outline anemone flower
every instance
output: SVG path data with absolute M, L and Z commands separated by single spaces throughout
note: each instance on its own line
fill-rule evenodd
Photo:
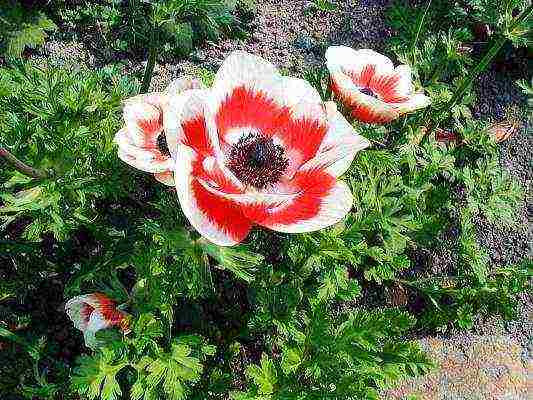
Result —
M 178 138 L 176 142 L 168 141 L 169 151 L 176 154 L 175 180 L 178 197 L 183 212 L 197 231 L 211 242 L 223 246 L 235 245 L 246 238 L 254 223 L 281 232 L 296 233 L 315 231 L 336 223 L 348 213 L 352 206 L 353 198 L 347 184 L 336 179 L 348 169 L 357 152 L 369 145 L 368 141 L 357 133 L 338 111 L 333 103 L 324 104 L 316 90 L 306 81 L 282 76 L 273 65 L 259 57 L 237 50 L 224 61 L 215 78 L 212 88 L 203 90 L 190 90 L 180 97 L 170 98 L 162 120 L 168 138 Z
M 189 78 L 181 78 L 171 83 L 165 92 L 157 92 L 135 96 L 125 101 L 123 115 L 124 113 L 125 126 L 114 136 L 119 148 L 118 155 L 123 161 L 140 170 L 154 174 L 157 180 L 169 186 L 174 186 L 173 172 L 174 168 L 174 161 L 167 147 L 168 138 L 162 124 L 163 116 L 163 111 L 170 97 L 180 97 L 186 90 L 199 88 L 203 85 L 197 80 Z
M 391 60 L 385 56 L 368 49 L 355 50 L 344 46 L 332 46 L 326 52 L 327 66 L 331 76 L 332 89 L 335 93 L 351 111 L 353 117 L 363 122 L 382 124 L 395 120 L 401 115 L 430 105 L 430 99 L 421 92 L 415 92 L 412 82 L 410 66 L 400 65 L 395 68 Z
M 83 332 L 86 345 L 91 348 L 97 347 L 98 343 L 95 336 L 97 331 L 115 326 L 118 327 L 125 333 L 129 333 L 129 323 L 128 314 L 118 309 L 115 302 L 102 293 L 91 293 L 93 294 L 81 295 L 73 298 L 66 303 L 65 308 L 67 314 L 73 322 L 75 327 Z

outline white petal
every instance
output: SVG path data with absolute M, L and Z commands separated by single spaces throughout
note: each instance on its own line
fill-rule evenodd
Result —
M 409 100 L 405 102 L 399 103 L 391 103 L 391 107 L 392 106 L 401 114 L 411 112 L 429 106 L 431 102 L 430 98 L 422 93 L 415 93 Z
M 95 336 L 97 332 L 103 329 L 109 328 L 111 325 L 103 316 L 100 311 L 96 310 L 91 313 L 91 315 L 86 329 L 84 332 L 84 340 L 87 347 L 94 349 L 98 347 L 100 343 L 98 341 Z
M 399 94 L 404 95 L 402 96 L 407 96 L 411 95 L 414 91 L 414 86 L 412 82 L 412 71 L 410 66 L 406 65 L 400 65 L 395 68 L 395 74 L 399 76 L 399 80 L 395 91 Z
M 235 51 L 227 57 L 218 71 L 215 78 L 212 90 L 212 109 L 215 114 L 223 101 L 237 88 L 244 87 L 254 92 L 260 92 L 269 98 L 277 102 L 283 99 L 284 88 L 281 76 L 275 66 L 262 58 L 242 51 Z
M 161 173 L 173 169 L 173 162 L 171 158 L 163 155 L 158 148 L 143 148 L 138 146 L 133 142 L 133 138 L 130 132 L 127 128 L 122 128 L 115 136 L 115 141 L 119 147 L 118 151 L 118 155 L 121 160 L 134 167 L 145 172 L 154 173 Z
M 327 49 L 326 54 L 327 66 L 331 73 L 336 73 L 342 71 L 350 71 L 354 73 L 360 73 L 366 65 L 375 65 L 377 74 L 389 74 L 394 70 L 394 66 L 392 62 L 389 58 L 370 49 L 363 49 L 355 50 L 349 47 L 343 46 L 332 46 Z
M 316 120 L 322 123 L 326 124 L 326 116 L 324 106 L 321 97 L 315 88 L 311 86 L 311 84 L 305 80 L 296 78 L 284 77 L 283 79 L 284 91 L 284 100 L 285 104 L 291 111 L 293 118 L 298 119 L 305 119 Z
M 345 217 L 353 206 L 353 197 L 347 184 L 341 181 L 337 181 L 336 185 L 330 190 L 329 194 L 322 198 L 320 208 L 317 215 L 309 219 L 302 220 L 289 224 L 283 224 L 271 223 L 264 225 L 272 229 L 280 232 L 293 233 L 303 233 L 315 231 L 328 227 L 337 223 Z
M 342 114 L 335 109 L 330 111 L 329 118 L 329 128 L 327 133 L 316 156 L 301 167 L 309 169 L 314 168 L 325 170 L 332 175 L 337 177 L 343 174 L 347 171 L 358 152 L 370 146 L 370 142 L 356 131 L 354 127 L 349 124 Z
M 83 317 L 82 310 L 86 307 L 86 303 L 79 301 L 76 298 L 71 300 L 65 305 L 65 309 L 66 313 L 77 329 L 84 331 L 87 327 L 88 321 Z

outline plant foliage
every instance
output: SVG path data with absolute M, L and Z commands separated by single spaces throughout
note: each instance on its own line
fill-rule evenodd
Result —
M 404 117 L 385 127 L 351 122 L 375 145 L 359 154 L 344 178 L 355 197 L 354 207 L 343 222 L 319 232 L 291 235 L 256 228 L 244 245 L 231 248 L 218 247 L 201 238 L 182 215 L 173 189 L 159 184 L 148 174 L 137 173 L 118 160 L 112 138 L 121 127 L 121 101 L 139 91 L 138 83 L 110 65 L 94 72 L 82 66 L 53 67 L 20 60 L 0 67 L 0 145 L 25 163 L 48 173 L 44 179 L 30 178 L 0 160 L 0 397 L 7 400 L 38 399 L 143 400 L 375 399 L 400 380 L 425 373 L 434 366 L 412 338 L 416 333 L 453 328 L 470 329 L 477 318 L 494 313 L 510 319 L 516 314 L 519 294 L 531 289 L 531 259 L 508 265 L 492 265 L 488 251 L 477 240 L 479 222 L 502 225 L 507 229 L 520 229 L 516 217 L 524 202 L 524 190 L 501 168 L 496 140 L 488 133 L 487 122 L 473 119 L 471 108 L 476 99 L 471 91 L 451 108 L 447 119 L 441 112 L 453 96 L 458 81 L 477 61 L 470 49 L 476 21 L 495 24 L 503 35 L 509 14 L 496 16 L 490 1 L 469 2 L 470 18 L 458 27 L 452 25 L 462 6 L 449 7 L 449 2 L 434 1 L 431 7 L 408 7 L 404 1 L 393 4 L 388 19 L 396 34 L 388 44 L 390 53 L 413 67 L 417 86 L 423 86 L 431 97 L 433 108 Z M 126 2 L 106 1 L 62 4 L 62 22 L 86 28 L 97 24 L 106 43 L 118 49 L 144 48 L 152 39 L 146 26 L 154 26 L 158 41 L 169 54 L 188 50 L 234 25 L 237 3 L 214 0 Z M 65 299 L 96 291 L 103 292 L 128 312 L 131 331 L 125 335 L 114 328 L 98 332 L 99 348 L 89 351 L 62 311 Z M 326 73 L 318 67 L 304 75 L 326 101 L 333 98 Z M 447 248 L 452 256 L 445 268 L 436 268 L 426 255 Z M 437 120 L 450 134 L 443 140 L 430 129 Z M 197 75 L 210 85 L 213 73 L 201 69 Z M 530 95 L 532 86 L 522 80 L 520 86 Z

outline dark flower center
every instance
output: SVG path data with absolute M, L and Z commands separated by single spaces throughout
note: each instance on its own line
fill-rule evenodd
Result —
M 171 154 L 168 147 L 165 133 L 163 132 L 158 136 L 157 141 L 157 145 L 160 152 L 165 156 L 169 157 Z
M 288 159 L 284 155 L 284 147 L 274 144 L 272 138 L 253 132 L 247 135 L 242 137 L 231 148 L 227 165 L 239 180 L 245 184 L 261 189 L 278 182 L 281 176 L 287 168 L 289 163 Z
M 360 90 L 362 93 L 373 97 L 376 98 L 377 98 L 377 95 L 369 88 L 364 88 Z

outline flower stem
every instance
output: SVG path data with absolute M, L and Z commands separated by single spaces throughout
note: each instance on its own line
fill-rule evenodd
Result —
M 452 97 L 448 102 L 441 112 L 437 114 L 436 120 L 430 127 L 422 139 L 421 144 L 425 142 L 430 133 L 435 129 L 439 127 L 440 121 L 442 121 L 446 115 L 448 115 L 456 104 L 461 100 L 472 84 L 475 79 L 488 67 L 495 56 L 496 56 L 508 39 L 504 34 L 494 42 L 485 55 L 476 66 L 462 81 Z M 508 30 L 511 32 L 521 23 L 525 21 L 531 14 L 533 10 L 533 5 L 531 5 L 523 11 L 521 15 L 516 18 L 510 26 Z
M 155 34 L 155 29 L 152 25 L 151 31 L 149 47 L 149 51 L 147 63 L 144 74 L 141 88 L 140 93 L 145 93 L 148 91 L 153 74 L 157 58 L 157 50 Z
M 418 43 L 418 42 L 422 27 L 425 21 L 428 12 L 431 5 L 432 0 L 428 0 L 426 7 L 422 16 L 419 22 L 419 23 L 416 35 L 412 45 L 411 53 L 413 58 L 413 65 L 416 64 L 415 50 Z
M 23 174 L 32 178 L 41 179 L 47 178 L 53 176 L 50 172 L 43 170 L 37 169 L 30 166 L 17 159 L 14 155 L 4 148 L 0 148 L 0 158 L 4 159 L 6 163 L 14 167 L 18 171 Z

